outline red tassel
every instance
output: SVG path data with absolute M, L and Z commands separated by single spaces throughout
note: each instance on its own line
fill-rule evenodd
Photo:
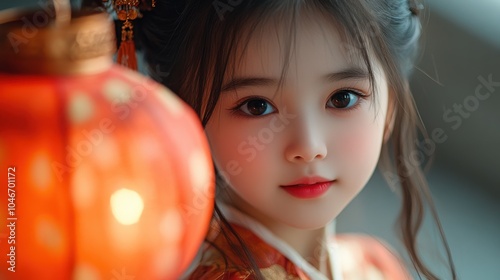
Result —
M 133 40 L 134 34 L 134 30 L 132 22 L 137 18 L 143 16 L 140 12 L 138 7 L 141 2 L 137 0 L 132 1 L 128 0 L 126 1 L 118 1 L 118 3 L 113 2 L 113 6 L 115 7 L 115 11 L 119 20 L 123 21 L 122 27 L 120 48 L 119 46 L 117 57 L 117 63 L 124 66 L 136 71 L 138 70 L 135 45 Z M 151 8 L 155 7 L 156 1 L 152 0 L 151 4 Z
M 131 40 L 125 40 L 127 41 L 122 41 L 119 48 L 117 56 L 117 60 L 118 64 L 120 64 L 133 70 L 137 70 L 138 69 L 137 64 L 137 62 L 135 46 L 134 42 Z

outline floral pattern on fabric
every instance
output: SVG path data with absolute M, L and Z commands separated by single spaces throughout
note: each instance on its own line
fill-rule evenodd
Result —
M 338 255 L 344 280 L 402 280 L 411 278 L 398 258 L 387 246 L 377 239 L 366 235 L 347 234 L 334 236 L 337 243 Z M 251 280 L 255 278 L 240 259 L 239 255 L 243 254 L 243 250 L 238 254 L 234 252 L 225 237 L 219 231 L 211 232 L 213 246 L 208 246 L 203 252 L 202 259 L 196 268 L 190 275 L 188 279 L 193 280 Z M 268 280 L 314 280 L 307 275 L 297 266 L 272 246 L 264 242 L 250 230 L 235 224 L 231 224 L 246 245 L 256 261 L 262 275 Z

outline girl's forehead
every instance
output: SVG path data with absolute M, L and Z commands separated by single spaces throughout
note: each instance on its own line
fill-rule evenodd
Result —
M 236 76 L 263 75 L 280 76 L 286 66 L 293 77 L 293 71 L 307 69 L 330 72 L 337 69 L 354 68 L 366 68 L 365 64 L 360 55 L 357 48 L 346 42 L 342 37 L 338 26 L 332 21 L 320 16 L 314 17 L 307 14 L 298 18 L 294 22 L 271 20 L 263 22 L 255 28 L 242 33 L 236 49 L 233 55 L 229 73 Z

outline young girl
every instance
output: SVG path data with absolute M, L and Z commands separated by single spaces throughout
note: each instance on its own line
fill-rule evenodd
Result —
M 412 165 L 407 159 L 413 150 L 417 132 L 417 112 L 409 89 L 408 80 L 416 53 L 420 29 L 417 4 L 402 0 L 253 0 L 167 1 L 157 0 L 153 10 L 144 14 L 140 34 L 152 76 L 175 92 L 199 114 L 211 146 L 217 177 L 216 209 L 206 243 L 186 277 L 190 279 L 404 279 L 411 278 L 397 257 L 379 241 L 373 238 L 353 235 L 335 236 L 333 232 L 335 218 L 364 187 L 379 162 L 386 171 L 398 177 L 402 206 L 399 222 L 402 239 L 416 272 L 428 279 L 439 279 L 425 265 L 418 253 L 416 236 L 423 219 L 424 202 L 428 202 L 444 242 L 453 280 L 455 274 L 449 251 L 419 166 Z

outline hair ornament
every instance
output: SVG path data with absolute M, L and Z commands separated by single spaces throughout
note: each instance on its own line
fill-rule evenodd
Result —
M 156 0 L 103 0 L 103 4 L 111 5 L 117 17 L 121 22 L 122 20 L 121 41 L 118 50 L 117 59 L 117 63 L 134 70 L 137 70 L 137 65 L 136 50 L 133 37 L 134 37 L 134 30 L 133 21 L 138 18 L 142 18 L 141 10 L 150 10 L 156 6 Z
M 409 3 L 409 9 L 412 15 L 417 16 L 421 13 L 419 12 L 424 9 L 424 5 L 417 0 L 410 0 Z

